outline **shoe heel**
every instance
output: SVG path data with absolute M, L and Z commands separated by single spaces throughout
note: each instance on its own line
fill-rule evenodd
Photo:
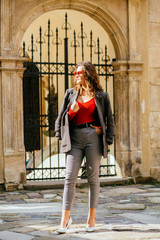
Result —
M 67 230 L 68 229 L 69 229 L 72 222 L 71 216 L 65 228 L 61 228 L 57 230 L 56 229 L 57 234 L 65 234 Z
M 70 227 L 72 223 L 72 219 L 71 216 L 66 227 L 69 228 L 70 228 Z

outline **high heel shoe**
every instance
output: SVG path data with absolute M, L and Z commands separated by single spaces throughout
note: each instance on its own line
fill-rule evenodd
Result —
M 65 228 L 61 228 L 55 231 L 59 234 L 63 234 L 66 233 L 67 230 L 70 226 L 72 222 L 72 218 L 70 217 L 68 222 Z
M 86 226 L 86 231 L 89 232 L 94 232 L 95 231 L 95 227 L 90 227 Z

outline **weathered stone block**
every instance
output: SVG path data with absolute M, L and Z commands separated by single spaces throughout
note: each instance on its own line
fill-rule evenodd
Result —
M 160 22 L 160 8 L 158 7 L 159 5 L 159 0 L 148 0 L 149 17 L 149 22 Z
M 151 176 L 159 182 L 160 182 L 160 167 L 152 167 L 151 170 Z
M 23 184 L 27 183 L 26 178 L 26 172 L 22 172 L 21 174 L 20 172 L 20 180 L 21 184 Z
M 160 148 L 154 149 L 151 148 L 151 159 L 152 159 L 151 163 L 151 167 L 156 167 L 160 166 Z
M 151 112 L 150 115 L 150 127 L 153 128 L 151 127 L 155 128 L 159 128 L 160 126 L 160 112 Z
M 160 110 L 160 86 L 155 86 L 151 85 L 150 90 L 150 110 L 153 111 L 159 112 Z
M 156 148 L 160 148 L 160 143 L 159 139 L 160 133 L 160 128 L 151 128 L 150 131 L 151 132 L 150 139 L 150 143 L 151 147 Z
M 24 190 L 23 184 L 19 184 L 18 186 L 18 190 Z
M 157 47 L 149 47 L 149 66 L 152 67 L 160 68 L 160 60 L 159 62 L 160 56 L 160 49 L 157 45 Z
M 18 187 L 18 184 L 11 183 L 7 183 L 6 185 L 5 183 L 5 187 L 6 191 L 16 191 Z
M 156 23 L 158 22 L 154 23 L 156 22 L 151 22 L 149 25 L 149 45 L 152 46 L 160 46 L 159 35 L 160 37 L 160 22 Z
M 21 181 L 21 177 L 20 173 L 23 172 L 25 172 L 25 162 L 24 157 L 20 155 L 21 156 L 11 156 L 3 158 L 5 159 L 5 167 L 4 169 L 5 173 L 5 177 L 6 183 L 10 183 L 10 182 L 18 184 L 16 183 L 19 183 Z
M 149 75 L 150 83 L 158 85 L 160 85 L 160 68 L 158 69 L 154 68 L 150 68 Z
M 130 171 L 131 167 L 128 161 L 129 156 L 127 155 L 129 155 L 128 151 L 119 150 L 117 151 L 116 152 L 117 159 L 116 160 L 119 167 L 121 171 L 121 176 L 123 177 L 127 176 L 131 176 Z M 122 160 L 123 158 L 123 162 Z
M 135 151 L 131 151 L 130 154 L 130 162 L 131 170 L 130 168 L 131 174 L 131 176 L 135 177 L 143 175 L 142 174 L 141 168 L 142 164 L 141 165 L 142 161 L 142 152 L 141 150 L 137 150 Z
M 145 177 L 143 176 L 138 176 L 140 177 L 135 177 L 134 179 L 134 183 L 137 184 L 149 184 L 154 183 L 154 179 L 150 176 Z

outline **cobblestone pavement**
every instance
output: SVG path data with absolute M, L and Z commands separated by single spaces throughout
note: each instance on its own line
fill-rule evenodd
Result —
M 160 184 L 156 184 L 154 185 L 135 185 L 108 187 L 101 187 L 99 205 L 96 216 L 96 230 L 92 233 L 86 233 L 85 230 L 88 208 L 88 188 L 77 188 L 73 209 L 71 214 L 73 221 L 73 223 L 67 233 L 62 235 L 57 235 L 55 231 L 58 227 L 60 222 L 63 190 L 61 189 L 32 191 L 25 190 L 14 192 L 0 192 L 0 240 L 42 240 L 61 239 L 65 240 L 70 239 L 79 240 L 83 239 L 120 240 L 128 240 L 132 239 L 136 240 L 147 239 L 160 239 Z

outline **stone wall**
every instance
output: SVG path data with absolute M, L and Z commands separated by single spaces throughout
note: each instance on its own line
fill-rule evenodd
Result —
M 150 137 L 151 159 L 151 170 L 154 175 L 155 173 L 155 169 L 156 167 L 160 174 L 160 38 L 159 40 L 160 32 L 160 4 L 159 0 L 148 0 L 148 6 L 149 12 L 148 17 L 149 39 L 149 69 L 150 91 Z

